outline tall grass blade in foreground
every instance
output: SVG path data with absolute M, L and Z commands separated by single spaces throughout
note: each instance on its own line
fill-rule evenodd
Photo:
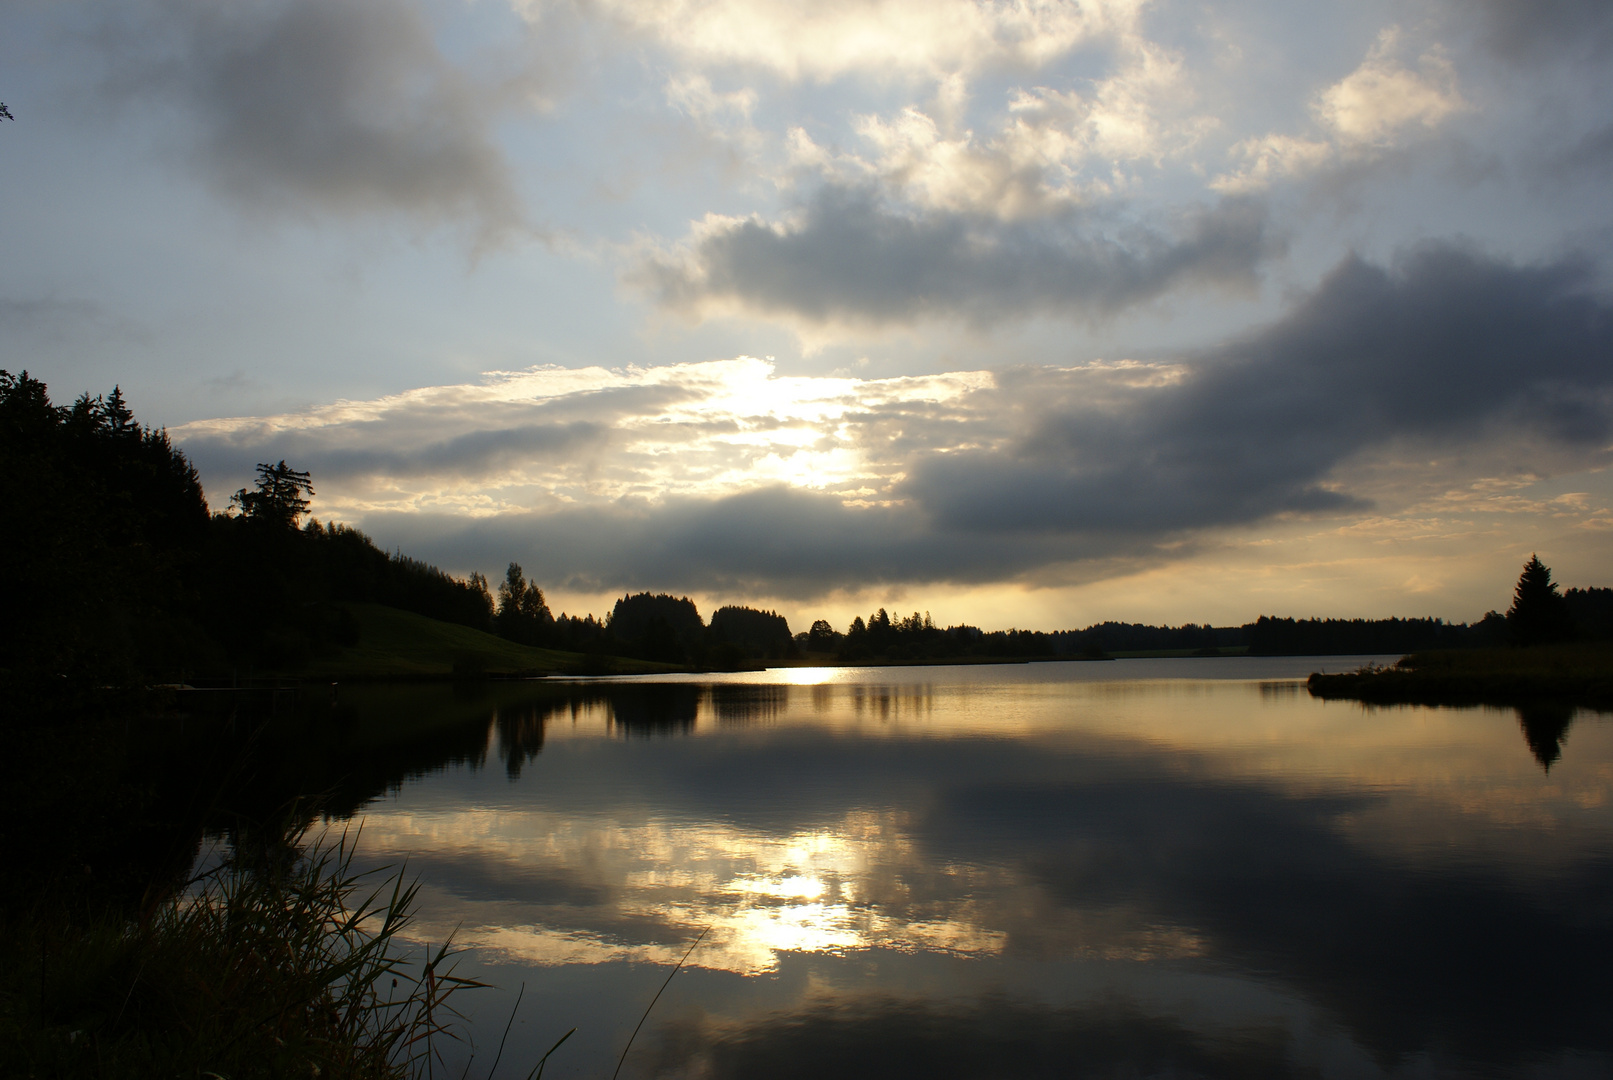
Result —
M 616 1080 L 634 1041 L 644 1022 L 673 978 L 682 968 L 688 959 L 711 929 L 709 925 L 703 929 L 655 994 L 634 1028 L 612 1075 L 612 1080 Z
M 354 870 L 354 839 L 344 833 L 332 843 L 323 837 L 305 846 L 300 832 L 276 847 L 284 857 L 227 863 L 157 909 L 150 919 L 123 924 L 48 928 L 55 940 L 48 966 L 41 948 L 39 977 L 0 995 L 0 1050 L 0 1071 L 43 1076 L 219 1076 L 229 1080 L 291 1076 L 327 1078 L 430 1076 L 440 1061 L 441 1039 L 452 1038 L 453 995 L 485 984 L 455 975 L 451 942 L 416 955 L 401 942 L 419 888 L 398 872 Z

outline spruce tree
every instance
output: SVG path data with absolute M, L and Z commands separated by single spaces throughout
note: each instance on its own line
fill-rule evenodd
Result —
M 1551 571 L 1535 554 L 1525 565 L 1515 588 L 1513 603 L 1506 616 L 1509 634 L 1513 643 L 1522 646 L 1536 645 L 1568 640 L 1574 636 L 1574 628 L 1564 600 L 1551 578 Z
M 309 509 L 310 501 L 302 496 L 314 494 L 309 473 L 290 468 L 283 459 L 276 465 L 261 463 L 257 465 L 258 481 L 255 491 L 239 490 L 232 496 L 231 503 L 248 519 L 287 529 L 297 528 L 299 518 Z

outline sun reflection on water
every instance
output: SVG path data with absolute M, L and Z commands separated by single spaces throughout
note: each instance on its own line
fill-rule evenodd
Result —
M 1197 927 L 1173 924 L 1141 899 L 1120 895 L 1095 903 L 1049 902 L 1042 874 L 1101 874 L 1111 853 L 1086 841 L 1047 839 L 1061 862 L 1033 865 L 998 850 L 942 859 L 926 838 L 923 800 L 891 792 L 886 806 L 840 804 L 831 818 L 793 829 L 748 825 L 719 813 L 660 813 L 657 788 L 579 807 L 540 788 L 511 788 L 498 805 L 371 809 L 364 829 L 369 850 L 431 868 L 426 914 L 413 932 L 423 940 L 439 940 L 458 924 L 458 940 L 531 965 L 675 964 L 696 935 L 707 933 L 690 966 L 750 975 L 777 971 L 785 954 L 848 955 L 865 949 L 982 958 L 1008 954 L 1147 961 L 1203 955 L 1207 941 Z M 1570 804 L 1578 815 L 1605 814 L 1608 767 L 1559 766 L 1547 783 L 1507 729 L 1476 728 L 1470 716 L 1432 712 L 1402 715 L 1320 706 L 1263 685 L 1107 685 L 1048 693 L 1030 686 L 1005 713 L 990 692 L 918 681 L 842 684 L 848 669 L 799 668 L 770 673 L 784 685 L 683 686 L 677 693 L 680 738 L 719 734 L 724 754 L 753 753 L 759 739 L 800 739 L 802 728 L 829 742 L 846 763 L 894 738 L 1012 740 L 1037 750 L 1017 763 L 1016 783 L 1059 760 L 1121 761 L 1128 747 L 1169 748 L 1172 774 L 1209 783 L 1275 784 L 1299 798 L 1311 790 L 1371 793 L 1333 815 L 1327 828 L 1350 844 L 1396 858 L 1418 859 L 1492 823 L 1508 828 L 1481 834 L 1496 851 L 1529 841 L 1528 858 L 1510 854 L 1505 864 L 1521 870 L 1573 858 L 1584 834 L 1552 826 Z M 610 703 L 580 699 L 561 711 L 504 720 L 490 752 L 555 767 L 554 750 L 591 758 L 628 723 L 660 723 L 647 695 Z M 827 773 L 817 773 L 816 786 L 779 779 L 779 807 L 801 797 L 817 817 Z M 1067 785 L 1075 778 L 1061 767 L 1034 782 Z M 456 868 L 475 865 L 476 878 L 455 888 Z M 666 752 L 622 747 L 641 762 Z M 1142 731 L 1135 720 L 1144 704 L 1151 720 Z
M 888 811 L 848 813 L 835 827 L 778 836 L 715 823 L 582 819 L 541 812 L 482 809 L 432 813 L 372 813 L 365 835 L 373 853 L 412 853 L 418 863 L 429 865 L 434 854 L 454 863 L 476 859 L 504 884 L 500 893 L 520 895 L 524 881 L 547 882 L 566 875 L 575 886 L 575 899 L 492 902 L 461 894 L 425 906 L 456 913 L 457 939 L 529 964 L 675 963 L 696 933 L 710 929 L 691 966 L 752 975 L 776 970 L 782 952 L 842 954 L 863 948 L 982 957 L 1003 951 L 1008 931 L 989 925 L 996 916 L 967 895 L 925 896 L 919 880 L 935 880 L 937 871 L 905 834 L 906 816 Z M 1012 885 L 996 869 L 952 865 L 939 870 L 948 890 L 974 883 L 997 893 Z M 440 940 L 454 925 L 424 917 L 411 931 L 422 941 Z

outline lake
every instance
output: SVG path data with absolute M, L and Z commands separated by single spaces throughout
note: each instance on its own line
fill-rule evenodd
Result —
M 551 1059 L 545 1077 L 608 1077 L 654 994 L 667 982 L 621 1069 L 623 1077 L 1398 1076 L 1613 1076 L 1613 723 L 1588 712 L 1366 707 L 1311 699 L 1301 682 L 1310 670 L 1354 668 L 1363 658 L 1190 659 L 954 667 L 798 669 L 746 674 L 495 685 L 473 691 L 442 686 L 342 688 L 316 755 L 334 820 L 362 819 L 361 854 L 372 864 L 405 860 L 422 883 L 415 939 L 468 945 L 460 970 L 499 986 L 465 995 L 471 1043 L 449 1050 L 450 1075 L 486 1076 L 521 991 L 496 1076 L 523 1077 L 560 1034 L 578 1031 Z

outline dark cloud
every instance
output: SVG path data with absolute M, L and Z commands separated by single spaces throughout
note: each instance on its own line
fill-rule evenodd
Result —
M 517 224 L 520 213 L 508 167 L 492 136 L 492 98 L 440 53 L 423 14 L 409 0 L 292 0 L 221 5 L 176 0 L 151 6 L 133 5 L 108 48 L 117 50 L 109 90 L 122 97 L 161 94 L 177 99 L 199 124 L 201 156 L 222 190 L 244 203 L 277 208 L 310 204 L 339 211 L 393 210 L 439 218 L 469 215 L 494 232 Z
M 570 460 L 602 450 L 610 442 L 616 421 L 690 399 L 694 391 L 675 385 L 630 385 L 535 401 L 415 400 L 380 410 L 355 423 L 274 428 L 264 425 L 186 435 L 183 448 L 206 476 L 250 477 L 256 462 L 281 458 L 297 461 L 320 477 L 339 479 L 434 477 L 478 478 L 508 465 L 546 460 Z
M 1168 364 L 1005 370 L 989 385 L 935 399 L 890 388 L 839 417 L 820 442 L 868 461 L 866 472 L 823 492 L 773 484 L 727 494 L 561 501 L 486 518 L 404 512 L 370 514 L 358 522 L 383 542 L 455 569 L 497 569 L 514 557 L 538 580 L 573 591 L 660 589 L 806 599 L 842 589 L 942 582 L 973 584 L 1132 570 L 1191 553 L 1201 529 L 1261 522 L 1283 514 L 1336 515 L 1365 509 L 1363 493 L 1349 490 L 1347 468 L 1373 455 L 1426 456 L 1478 449 L 1506 452 L 1522 468 L 1538 453 L 1585 468 L 1608 462 L 1613 433 L 1613 312 L 1587 260 L 1520 267 L 1447 245 L 1429 245 L 1386 268 L 1349 257 L 1285 318 L 1237 342 Z M 726 384 L 692 369 L 686 379 L 522 402 L 489 402 L 451 390 L 308 427 L 267 424 L 184 440 L 208 471 L 246 478 L 253 462 L 286 457 L 322 476 L 454 477 L 480 489 L 503 468 L 524 491 L 560 478 L 584 492 L 598 475 L 607 490 L 650 493 L 700 487 L 784 449 L 707 441 L 737 424 L 717 403 L 706 420 L 643 423 L 677 401 L 691 417 Z M 659 472 L 667 456 L 699 460 L 682 473 Z
M 1248 283 L 1273 244 L 1262 205 L 1234 199 L 1192 214 L 1173 236 L 1135 226 L 1104 234 L 1099 223 L 1084 213 L 1014 224 L 963 213 L 900 214 L 885 206 L 871 190 L 828 185 L 808 204 L 799 223 L 780 229 L 753 219 L 701 237 L 686 264 L 654 260 L 638 274 L 667 308 L 697 310 L 709 300 L 736 302 L 757 312 L 793 314 L 817 321 L 906 322 L 923 317 L 961 318 L 983 325 L 1026 314 L 1091 314 L 1117 311 L 1190 283 Z
M 1052 537 L 1027 537 L 1008 543 L 983 544 L 973 536 L 933 529 L 910 507 L 848 507 L 836 496 L 775 486 L 718 499 L 679 498 L 653 504 L 633 499 L 592 507 L 557 506 L 543 512 L 475 520 L 419 514 L 370 515 L 362 523 L 389 545 L 398 543 L 421 557 L 451 566 L 500 566 L 515 557 L 534 579 L 579 591 L 659 589 L 727 591 L 803 598 L 868 584 L 947 580 L 976 583 L 1000 580 L 1071 557 L 1068 545 Z M 1117 547 L 1095 539 L 1080 551 L 1089 558 L 1110 552 Z
M 1604 180 L 1613 161 L 1613 124 L 1608 124 L 1585 135 L 1576 143 L 1552 162 L 1551 175 L 1560 177 L 1563 173 L 1587 175 L 1599 184 Z
M 1477 0 L 1461 5 L 1468 10 L 1477 9 L 1482 20 L 1487 43 L 1499 55 L 1514 62 L 1548 60 L 1603 55 L 1613 44 L 1613 7 L 1604 0 Z
M 1357 505 L 1349 495 L 1323 487 L 1333 469 L 1358 451 L 1404 439 L 1466 440 L 1523 431 L 1600 456 L 1613 428 L 1613 311 L 1589 293 L 1594 268 L 1575 260 L 1542 267 L 1511 267 L 1456 248 L 1430 245 L 1389 271 L 1350 257 L 1292 315 L 1245 341 L 1198 358 L 1180 385 L 1151 391 L 1126 413 L 1094 413 L 1070 406 L 1046 409 L 1011 452 L 938 454 L 917 461 L 905 490 L 946 530 L 1126 533 L 1149 537 L 1197 527 L 1255 521 L 1278 513 L 1338 510 Z M 1025 395 L 1042 395 L 1033 381 Z
M 185 451 L 207 475 L 248 475 L 263 457 L 282 457 L 300 462 L 322 477 L 340 479 L 371 477 L 452 477 L 481 476 L 511 461 L 527 462 L 582 452 L 600 446 L 610 433 L 600 425 L 586 421 L 495 427 L 411 446 L 405 435 L 388 446 L 355 447 L 325 444 L 317 432 L 277 432 L 272 450 L 259 443 L 196 437 L 185 440 Z
M 1595 268 L 1579 260 L 1522 268 L 1447 246 L 1429 246 L 1387 269 L 1349 258 L 1286 318 L 1245 340 L 1183 362 L 1180 381 L 1128 387 L 1049 369 L 1005 372 L 996 385 L 931 415 L 922 407 L 873 409 L 850 426 L 908 472 L 890 505 L 848 506 L 836 495 L 775 486 L 717 499 L 682 497 L 655 503 L 631 500 L 474 522 L 396 514 L 366 522 L 388 541 L 453 566 L 497 566 L 514 556 L 541 579 L 579 590 L 665 588 L 804 598 L 874 584 L 1007 581 L 1059 564 L 1123 559 L 1133 566 L 1159 559 L 1203 528 L 1257 522 L 1285 513 L 1334 514 L 1364 509 L 1365 500 L 1337 487 L 1336 470 L 1360 453 L 1402 445 L 1543 442 L 1567 449 L 1589 465 L 1605 460 L 1613 428 L 1613 311 L 1592 289 Z M 937 451 L 959 428 L 1019 432 L 998 448 Z M 946 440 L 925 438 L 930 422 L 949 429 Z
M 140 330 L 124 321 L 114 320 L 101 304 L 89 300 L 40 297 L 21 299 L 0 297 L 0 366 L 8 366 L 7 360 L 22 368 L 31 362 L 37 366 L 39 358 L 28 354 L 29 347 L 41 340 L 57 340 L 83 334 L 86 329 L 97 331 L 117 330 L 125 340 L 140 336 Z M 13 343 L 20 345 L 13 361 L 7 356 Z M 64 386 L 56 390 L 58 397 L 66 397 Z M 82 392 L 82 388 L 74 388 L 73 393 Z

